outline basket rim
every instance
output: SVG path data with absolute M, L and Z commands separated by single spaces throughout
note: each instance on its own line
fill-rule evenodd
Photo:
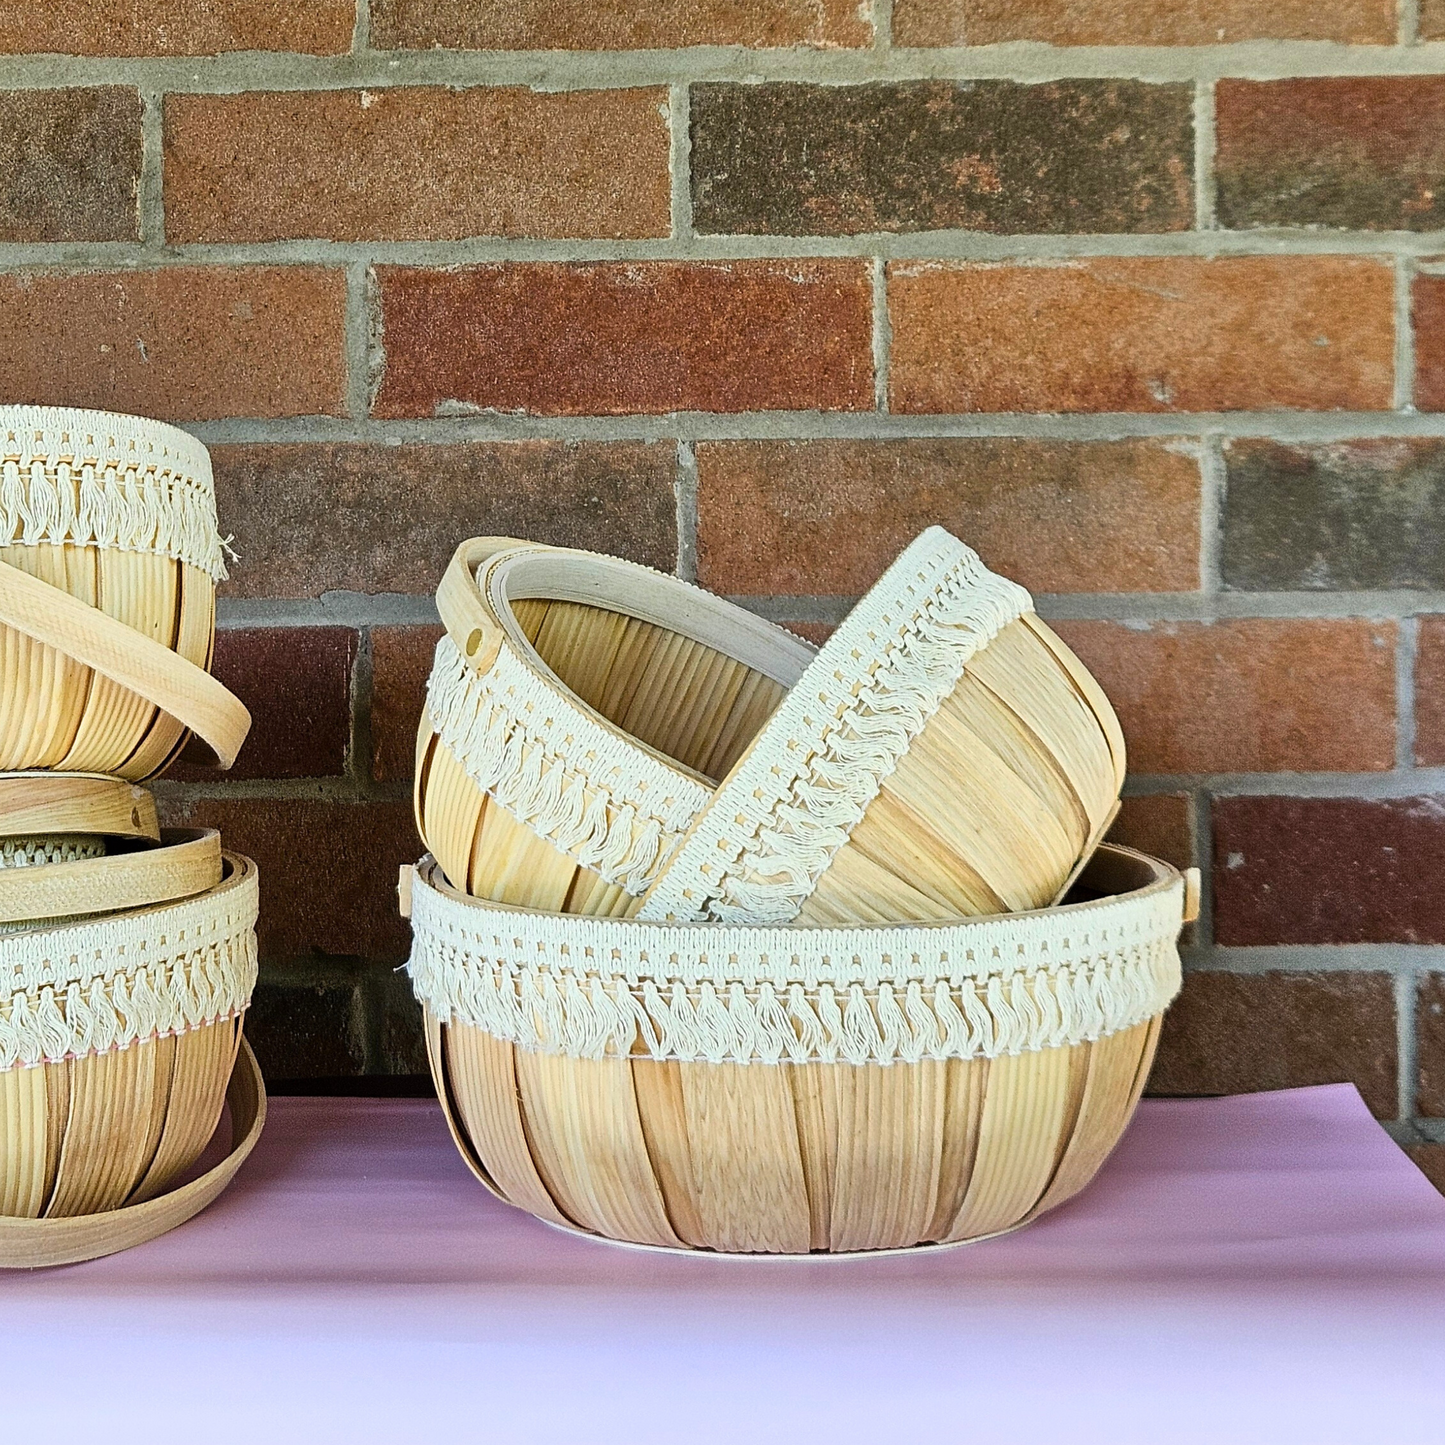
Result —
M 7 458 L 14 456 L 9 444 L 14 433 L 25 430 L 41 432 L 46 439 L 80 433 L 90 440 L 103 436 L 118 452 L 120 443 L 140 444 L 160 448 L 160 455 L 186 463 L 196 474 L 194 480 L 208 488 L 214 487 L 209 449 L 193 434 L 176 425 L 137 414 L 108 411 L 104 409 L 22 404 L 0 406 L 0 454 Z M 54 457 L 61 454 L 53 448 L 42 451 L 34 442 L 21 450 L 18 455 Z

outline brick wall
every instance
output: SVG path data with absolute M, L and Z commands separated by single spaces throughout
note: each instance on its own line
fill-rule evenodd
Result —
M 242 554 L 222 606 L 217 669 L 253 706 L 257 726 L 239 769 L 219 783 L 194 774 L 162 785 L 170 816 L 217 824 L 263 864 L 265 972 L 251 1027 L 273 1078 L 411 1077 L 423 1069 L 392 894 L 396 863 L 416 852 L 407 803 L 412 731 L 435 624 L 429 593 L 457 538 L 510 531 L 614 550 L 688 576 L 820 636 L 914 530 L 939 520 L 1029 587 L 1116 699 L 1135 767 L 1119 833 L 1212 875 L 1153 1086 L 1162 1093 L 1236 1090 L 1351 1078 L 1402 1141 L 1445 1152 L 1445 51 L 1442 0 L 873 0 L 681 0 L 669 5 L 571 0 L 214 0 L 0 3 L 0 316 L 8 398 L 132 409 L 183 421 L 214 448 L 223 521 Z

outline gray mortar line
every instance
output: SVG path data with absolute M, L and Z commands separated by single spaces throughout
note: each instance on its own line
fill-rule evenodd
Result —
M 1417 1088 L 1418 1058 L 1416 1031 L 1416 1003 L 1418 984 L 1418 965 L 1407 972 L 1403 969 L 1395 975 L 1394 986 L 1396 1011 L 1398 1112 L 1401 1119 L 1409 1119 L 1413 1113 Z
M 697 575 L 697 526 L 698 470 L 694 445 L 686 441 L 678 443 L 675 485 L 675 506 L 677 541 L 677 575 L 689 582 L 695 582 Z
M 1215 153 L 1216 147 L 1214 82 L 1211 78 L 1196 81 L 1193 110 L 1194 132 L 1194 172 L 1195 226 L 1199 231 L 1210 232 L 1216 227 L 1216 206 Z
M 1188 967 L 1193 971 L 1215 971 L 1254 975 L 1276 972 L 1340 972 L 1351 971 L 1389 973 L 1398 977 L 1413 978 L 1418 971 L 1445 967 L 1445 947 L 1434 945 L 1378 944 L 1374 945 L 1274 945 L 1270 946 L 1194 948 L 1184 950 L 1189 956 Z
M 1201 439 L 1199 460 L 1200 492 L 1199 526 L 1200 530 L 1199 563 L 1201 592 L 1214 595 L 1220 593 L 1223 587 L 1221 567 L 1223 547 L 1222 533 L 1227 483 L 1227 476 L 1220 439 L 1216 434 Z
M 217 626 L 221 631 L 268 627 L 316 627 L 343 626 L 360 628 L 376 625 L 436 625 L 438 618 L 433 597 L 426 595 L 335 592 L 313 599 L 256 599 L 231 597 L 223 594 L 217 598 Z
M 163 192 L 164 184 L 164 170 L 163 95 L 146 91 L 142 96 L 141 141 L 141 160 L 137 188 L 137 203 L 140 234 L 140 247 L 148 253 L 165 247 L 165 226 Z
M 1189 792 L 1189 815 L 1192 855 L 1201 876 L 1201 893 L 1198 918 L 1195 925 L 1196 944 L 1206 950 L 1213 945 L 1213 900 L 1212 872 L 1213 836 L 1211 805 L 1210 797 L 1204 790 L 1194 789 Z
M 1032 82 L 1068 79 L 1136 79 L 1161 83 L 1206 81 L 1228 76 L 1255 79 L 1373 75 L 1430 75 L 1445 72 L 1445 43 L 1385 46 L 1299 41 L 1250 41 L 1214 46 L 1054 46 L 1025 42 L 971 47 L 810 49 L 703 46 L 668 50 L 602 52 L 413 50 L 313 56 L 282 52 L 235 52 L 213 57 L 147 58 L 26 55 L 0 57 L 0 88 L 40 88 L 85 85 L 132 85 L 151 90 L 201 93 L 419 85 L 521 85 L 543 90 L 582 90 L 689 83 L 694 80 L 755 81 L 792 80 L 838 85 L 909 79 L 996 79 Z
M 371 21 L 369 0 L 356 0 L 356 5 L 351 46 L 352 55 L 361 55 L 370 51 L 370 33 Z
M 1413 46 L 1418 42 L 1419 26 L 1419 0 L 1397 0 L 1397 39 L 1399 46 Z
M 892 32 L 893 14 L 893 0 L 872 0 L 873 49 L 875 53 L 891 51 L 894 44 Z
M 363 262 L 352 262 L 346 268 L 346 295 L 344 348 L 347 372 L 346 398 L 347 409 L 352 419 L 363 420 L 369 415 L 371 394 L 371 322 L 369 300 L 369 267 Z
M 887 262 L 880 256 L 872 259 L 872 352 L 874 371 L 874 386 L 875 408 L 878 413 L 887 414 L 889 406 L 889 379 L 892 337 L 887 290 Z
M 1394 316 L 1395 322 L 1394 377 L 1394 404 L 1397 409 L 1408 412 L 1414 411 L 1415 365 L 1415 349 L 1411 298 L 1415 269 L 1413 258 L 1407 254 L 1395 257 Z
M 691 171 L 690 96 L 687 84 L 675 84 L 670 87 L 667 105 L 669 132 L 670 212 L 671 233 L 673 241 L 687 241 L 693 238 Z
M 1129 796 L 1183 791 L 1200 786 L 1216 797 L 1273 797 L 1299 799 L 1376 801 L 1445 794 L 1445 767 L 1428 767 L 1405 772 L 1297 772 L 1194 774 L 1132 774 L 1125 788 Z
M 1400 770 L 1413 770 L 1415 765 L 1416 735 L 1416 712 L 1415 667 L 1418 644 L 1418 621 L 1414 615 L 1401 617 L 1398 624 L 1395 658 L 1396 700 L 1396 767 Z

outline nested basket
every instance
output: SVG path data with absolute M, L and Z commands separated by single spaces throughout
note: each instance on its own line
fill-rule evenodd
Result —
M 176 428 L 139 418 L 47 407 L 0 407 L 0 771 L 34 769 L 111 774 L 134 781 L 160 772 L 179 750 L 193 727 L 226 766 L 245 733 L 244 710 L 209 678 L 216 580 L 225 575 L 208 454 L 202 444 Z
M 743 1252 L 848 1252 L 975 1240 L 1020 1226 L 1088 1184 L 1129 1120 L 1151 1062 L 1162 1011 L 1179 986 L 1178 930 L 1194 910 L 1198 876 L 1108 844 L 1091 859 L 1066 907 L 904 927 L 771 927 L 654 923 L 552 914 L 483 902 L 453 890 L 430 860 L 403 878 L 415 935 L 410 972 L 426 1011 L 432 1069 L 459 1148 L 480 1179 L 504 1199 L 554 1223 L 645 1245 Z
M 26 1266 L 86 1258 L 150 1238 L 202 1208 L 227 1183 L 259 1133 L 265 1100 L 240 1028 L 256 976 L 257 872 L 249 859 L 219 852 L 214 833 L 167 838 L 169 848 L 191 849 L 190 861 L 157 867 L 175 889 L 194 896 L 10 934 L 0 942 L 0 1266 Z M 171 1188 L 199 1157 L 218 1123 L 229 1082 L 238 1116 L 237 1146 L 221 1166 L 179 1191 Z M 215 878 L 200 891 L 178 877 L 177 867 L 195 869 L 198 855 L 214 861 Z M 76 863 L 37 868 L 37 877 L 90 866 Z

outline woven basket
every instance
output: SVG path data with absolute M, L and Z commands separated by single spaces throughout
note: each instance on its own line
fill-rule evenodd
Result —
M 437 596 L 447 635 L 439 642 L 418 737 L 415 801 L 418 830 L 450 879 L 479 896 L 570 911 L 610 914 L 631 909 L 733 762 L 814 655 L 814 649 L 788 632 L 676 579 L 610 557 L 483 537 L 459 547 Z
M 141 1205 L 162 1195 L 197 1158 L 215 1130 L 240 1045 L 240 1024 L 256 975 L 257 872 L 250 860 L 226 854 L 223 877 L 193 896 L 53 927 L 35 927 L 0 938 L 0 1217 L 0 1265 L 46 1263 L 106 1251 L 95 1246 L 113 1236 L 101 1226 L 46 1233 L 54 1221 Z M 153 870 L 180 890 L 180 879 L 222 862 L 214 832 L 169 836 L 157 854 L 183 852 Z M 136 1231 L 179 1223 L 175 1211 L 198 1208 L 203 1189 L 117 1225 L 117 1248 L 137 1241 Z M 36 882 L 111 858 L 32 869 Z M 253 1081 L 239 1081 L 248 1110 L 246 1138 L 260 1106 Z
M 1178 928 L 1196 909 L 1197 877 L 1123 848 L 1104 846 L 1083 872 L 1073 902 L 1062 908 L 901 928 L 759 928 L 587 918 L 488 904 L 453 891 L 430 861 L 403 874 L 403 898 L 414 925 L 413 984 L 426 1009 L 431 1066 L 459 1148 L 480 1179 L 504 1199 L 551 1222 L 642 1245 L 741 1252 L 847 1252 L 968 1241 L 1016 1228 L 1086 1186 L 1128 1122 L 1153 1056 L 1160 1014 L 1179 986 Z
M 214 583 L 225 574 L 208 455 L 198 441 L 174 428 L 139 418 L 55 408 L 0 407 L 0 770 L 43 768 L 142 779 L 163 770 L 194 729 L 227 767 L 248 726 L 245 710 L 208 676 L 214 621 Z

